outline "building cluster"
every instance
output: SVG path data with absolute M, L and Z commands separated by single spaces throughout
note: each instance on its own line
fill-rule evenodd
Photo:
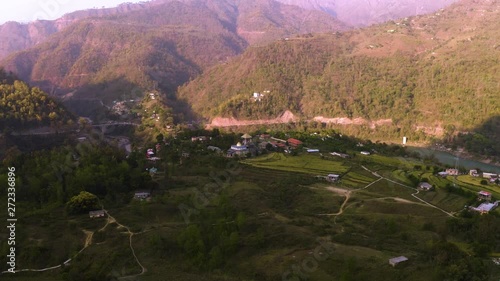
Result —
M 248 134 L 244 134 L 241 138 L 241 141 L 233 145 L 227 150 L 226 155 L 228 157 L 232 157 L 237 156 L 241 157 L 254 156 L 258 154 L 262 151 L 270 149 L 279 150 L 289 153 L 293 150 L 298 148 L 302 146 L 302 141 L 293 138 L 289 138 L 286 140 L 273 137 L 268 134 L 262 134 L 257 137 L 253 137 Z
M 473 177 L 480 177 L 487 180 L 491 183 L 495 183 L 500 184 L 500 175 L 495 173 L 481 172 L 480 172 L 476 169 L 474 169 L 469 171 L 469 175 Z
M 481 202 L 479 206 L 475 207 L 472 206 L 468 208 L 470 209 L 470 210 L 478 212 L 482 214 L 488 213 L 498 207 L 500 201 L 492 202 L 492 193 L 490 192 L 485 191 L 481 191 L 479 192 L 478 193 L 478 200 Z

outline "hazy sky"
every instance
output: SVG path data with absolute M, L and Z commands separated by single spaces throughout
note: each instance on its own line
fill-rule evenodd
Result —
M 55 0 L 18 0 L 8 1 L 2 0 L 0 3 L 0 25 L 7 21 L 29 22 L 38 19 L 56 19 L 67 13 L 78 10 L 87 9 L 96 7 L 100 8 L 104 6 L 107 7 L 114 7 L 122 3 L 129 2 L 142 2 L 137 0 Z

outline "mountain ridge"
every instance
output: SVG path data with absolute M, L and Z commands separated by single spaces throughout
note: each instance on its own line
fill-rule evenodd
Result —
M 278 0 L 283 3 L 298 6 L 312 10 L 320 10 L 328 13 L 334 16 L 346 24 L 357 27 L 368 26 L 373 24 L 380 23 L 390 20 L 400 19 L 406 17 L 420 15 L 434 12 L 451 4 L 459 0 L 422 0 L 418 1 L 410 0 L 360 0 L 356 1 L 348 0 Z
M 242 55 L 233 59 L 230 63 L 211 69 L 179 90 L 179 97 L 193 105 L 193 110 L 209 120 L 218 117 L 232 117 L 244 120 L 275 118 L 287 110 L 304 119 L 311 119 L 317 116 L 328 118 L 363 118 L 369 120 L 392 119 L 394 126 L 414 131 L 419 126 L 436 126 L 466 130 L 476 127 L 492 117 L 500 114 L 500 107 L 497 102 L 499 88 L 493 77 L 498 73 L 498 36 L 494 31 L 500 19 L 498 1 L 480 2 L 464 0 L 436 13 L 390 22 L 360 30 L 349 31 L 343 34 L 319 34 L 309 38 L 303 36 L 275 43 L 262 48 L 250 48 Z M 259 102 L 252 100 L 252 92 L 270 91 Z M 468 18 L 467 25 L 462 25 L 464 16 Z
M 321 12 L 312 12 L 270 0 L 261 0 L 250 3 L 243 1 L 222 1 L 194 0 L 174 1 L 165 0 L 154 2 L 147 8 L 81 20 L 52 35 L 49 40 L 29 49 L 10 56 L 1 63 L 8 69 L 16 73 L 22 78 L 57 95 L 63 95 L 77 88 L 88 85 L 109 84 L 110 81 L 123 79 L 141 88 L 152 88 L 158 80 L 163 91 L 173 92 L 177 86 L 200 74 L 203 69 L 222 62 L 242 52 L 249 43 L 261 44 L 296 33 L 306 33 L 318 29 L 326 31 L 340 30 L 344 28 L 338 21 Z M 293 25 L 296 19 L 305 15 L 312 15 L 313 20 L 301 25 Z M 258 32 L 250 36 L 237 34 L 240 26 L 247 26 L 250 32 Z M 109 102 L 116 98 L 115 95 L 105 98 Z M 279 13 L 271 14 L 271 9 L 276 9 Z

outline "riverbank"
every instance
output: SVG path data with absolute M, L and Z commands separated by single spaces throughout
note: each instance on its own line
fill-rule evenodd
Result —
M 478 168 L 484 171 L 498 173 L 500 173 L 500 163 L 495 163 L 484 161 L 484 159 L 478 159 L 470 155 L 470 153 L 458 151 L 459 152 L 440 148 L 429 147 L 419 146 L 407 146 L 409 151 L 416 152 L 423 156 L 433 156 L 441 163 L 447 165 L 454 166 L 463 167 L 467 169 L 474 169 Z

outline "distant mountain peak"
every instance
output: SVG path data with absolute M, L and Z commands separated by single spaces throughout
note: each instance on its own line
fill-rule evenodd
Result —
M 276 0 L 283 3 L 302 7 L 306 9 L 315 10 L 320 10 L 328 13 L 336 17 L 341 21 L 352 26 L 365 26 L 390 20 L 429 13 L 433 12 L 449 5 L 459 0 Z

